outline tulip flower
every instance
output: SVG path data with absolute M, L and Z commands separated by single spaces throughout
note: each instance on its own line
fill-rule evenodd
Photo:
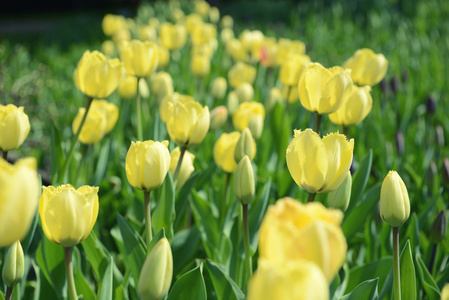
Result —
M 231 68 L 228 73 L 228 77 L 229 85 L 233 87 L 233 88 L 237 88 L 240 85 L 246 82 L 252 85 L 255 79 L 256 73 L 256 69 L 253 67 L 242 62 L 238 62 L 232 67 Z
M 209 18 L 210 22 L 215 24 L 219 22 L 220 18 L 220 12 L 218 8 L 216 7 L 211 7 L 209 13 Z
M 19 240 L 15 241 L 9 248 L 4 259 L 3 269 L 2 274 L 3 281 L 8 288 L 12 288 L 15 285 L 20 282 L 23 277 L 24 273 L 24 267 L 25 265 L 23 249 Z
M 329 114 L 329 119 L 335 124 L 346 126 L 359 124 L 368 115 L 372 108 L 373 101 L 370 93 L 371 89 L 369 86 L 359 87 L 353 84 L 351 88 L 350 86 L 343 94 L 341 106 L 333 113 Z
M 213 150 L 214 160 L 217 166 L 223 170 L 228 173 L 234 172 L 237 166 L 234 156 L 236 146 L 241 136 L 240 132 L 236 131 L 229 133 L 222 133 L 218 140 L 216 142 Z M 252 140 L 252 148 L 250 158 L 252 160 L 256 153 L 256 145 L 254 140 Z
M 228 55 L 235 61 L 245 63 L 243 62 L 248 62 L 250 61 L 250 57 L 248 53 L 241 42 L 241 41 L 235 38 L 234 37 L 232 29 L 224 28 L 221 33 L 221 38 L 222 42 L 226 44 L 225 50 Z M 235 80 L 235 84 L 239 85 L 238 84 L 237 80 Z
M 109 58 L 113 56 L 115 51 L 115 46 L 114 42 L 110 40 L 107 40 L 103 42 L 101 46 L 101 51 Z
M 237 87 L 235 91 L 238 97 L 240 103 L 244 102 L 253 101 L 254 99 L 254 89 L 251 84 L 247 83 L 243 83 Z
M 214 98 L 215 99 L 221 99 L 225 96 L 227 88 L 227 82 L 225 78 L 221 77 L 217 77 L 212 83 L 211 88 L 211 94 Z
M 352 139 L 348 141 L 344 135 L 336 133 L 332 133 L 321 139 L 319 135 L 310 129 L 306 129 L 305 131 L 295 130 L 293 139 L 290 143 L 287 149 L 286 156 L 287 166 L 295 182 L 302 188 L 310 193 L 316 193 L 329 192 L 337 189 L 343 182 L 348 172 L 351 165 L 353 156 L 354 140 Z
M 174 187 L 177 189 L 181 188 L 188 179 L 195 169 L 193 165 L 193 162 L 195 158 L 195 155 L 188 151 L 185 151 L 182 162 L 180 168 L 176 186 Z M 171 151 L 170 156 L 171 157 L 170 162 L 170 167 L 169 169 L 172 176 L 174 176 L 180 157 L 181 153 L 180 149 L 181 148 L 177 147 Z
M 284 86 L 286 85 L 282 86 L 282 97 L 285 102 L 289 104 L 297 102 L 299 100 L 298 91 L 298 87 L 296 86 Z
M 0 243 L 0 247 L 5 247 L 13 244 L 16 240 L 23 239 L 26 235 L 37 210 L 39 193 L 39 181 L 36 169 L 36 162 L 34 158 L 27 158 L 19 160 L 13 165 L 9 164 L 6 160 L 0 158 Z
M 310 62 L 310 57 L 306 55 L 298 54 L 294 53 L 287 56 L 280 68 L 279 77 L 282 83 L 287 86 L 293 86 L 298 85 L 300 78 L 302 73 L 305 68 L 306 64 Z
M 170 60 L 170 54 L 169 49 L 161 45 L 158 45 L 158 54 L 159 60 L 157 69 L 160 70 L 164 68 L 169 64 Z
M 383 220 L 393 227 L 397 227 L 404 223 L 408 218 L 410 214 L 410 203 L 406 186 L 396 171 L 390 171 L 383 181 L 381 189 L 380 206 L 380 213 Z
M 210 113 L 210 130 L 216 130 L 222 127 L 226 122 L 228 118 L 228 111 L 226 107 L 226 106 L 221 105 L 213 109 Z
M 370 49 L 365 48 L 357 50 L 353 56 L 346 61 L 343 65 L 344 68 L 351 70 L 350 74 L 354 82 L 359 85 L 367 85 L 372 86 L 376 84 L 381 81 L 384 77 L 387 71 L 388 65 L 388 61 L 383 54 L 376 54 Z
M 123 65 L 117 58 L 113 59 L 108 59 L 101 53 L 97 51 L 89 52 L 91 51 L 85 51 L 74 72 L 74 81 L 77 88 L 86 95 L 92 98 L 106 98 L 118 87 L 123 73 Z
M 179 50 L 185 45 L 187 38 L 186 28 L 182 25 L 174 25 L 170 23 L 166 22 L 161 25 L 159 29 L 159 35 L 161 43 L 164 47 L 170 50 Z
M 229 41 L 233 41 L 240 45 L 242 48 L 241 42 L 235 39 L 234 31 L 230 28 L 223 28 L 220 34 L 220 39 L 221 41 L 225 46 L 226 53 L 229 55 L 232 55 L 233 51 L 231 50 L 234 48 L 229 48 L 229 50 L 227 45 Z M 248 54 L 244 54 L 245 56 Z M 236 60 L 235 57 L 234 60 Z
M 190 67 L 192 73 L 195 77 L 199 77 L 202 78 L 209 74 L 210 70 L 210 61 L 209 57 L 202 55 L 194 55 L 193 57 L 192 55 Z
M 135 97 L 137 92 L 137 77 L 133 76 L 126 76 L 120 83 L 118 90 L 119 94 L 123 99 L 127 100 L 131 99 Z
M 305 44 L 301 41 L 297 40 L 291 40 L 284 38 L 280 38 L 278 44 L 278 51 L 276 60 L 278 65 L 282 65 L 285 61 L 289 55 L 294 54 L 302 55 L 305 54 L 306 48 Z
M 276 263 L 264 258 L 259 258 L 258 265 L 258 269 L 251 279 L 248 285 L 248 291 L 247 300 L 289 300 L 293 299 L 298 300 L 307 300 L 311 299 L 318 300 L 329 300 L 329 290 L 327 281 L 320 269 L 315 264 L 305 260 L 300 260 L 283 264 Z
M 149 41 L 156 42 L 157 40 L 157 32 L 155 27 L 148 25 L 141 25 L 143 26 L 139 26 L 138 32 L 139 40 L 144 41 Z
M 233 119 L 232 117 L 234 127 L 238 130 L 241 131 L 249 126 L 250 121 L 255 117 L 259 116 L 263 122 L 265 118 L 265 110 L 264 105 L 258 102 L 252 101 L 250 102 L 245 102 L 240 104 L 240 105 L 233 115 Z M 255 136 L 254 134 L 253 132 L 253 136 Z
M 254 157 L 255 153 L 255 147 L 256 143 L 251 133 L 251 131 L 247 128 L 242 131 L 242 132 L 240 137 L 235 147 L 234 156 L 235 161 L 238 162 L 245 156 L 246 156 L 250 157 L 251 161 Z
M 207 23 L 198 23 L 193 26 L 191 33 L 191 40 L 193 45 L 195 46 L 202 45 L 207 43 L 213 39 L 215 39 L 217 35 L 217 33 L 215 25 Z
M 120 58 L 124 63 L 127 74 L 132 76 L 141 77 L 148 77 L 156 70 L 158 63 L 158 49 L 157 45 L 151 42 L 147 41 L 143 42 L 138 40 L 132 40 L 132 41 L 124 45 L 120 53 Z
M 173 113 L 173 107 L 174 103 L 179 101 L 183 103 L 193 101 L 195 101 L 193 97 L 185 95 L 180 94 L 176 92 L 175 92 L 171 94 L 167 94 L 162 100 L 160 104 L 159 109 L 161 120 L 165 123 L 167 123 L 169 118 L 170 114 Z
M 260 115 L 256 115 L 252 117 L 249 122 L 248 127 L 251 133 L 254 138 L 258 139 L 261 137 L 263 129 L 264 124 L 264 120 L 262 116 Z
M 343 218 L 343 214 L 340 210 L 329 209 L 325 208 L 322 204 L 317 202 L 313 203 L 303 204 L 291 198 L 285 198 L 277 201 L 276 204 L 269 207 L 262 221 L 259 234 L 259 253 L 260 257 L 279 265 L 283 264 L 288 265 L 305 260 L 313 263 L 320 268 L 328 282 L 330 283 L 345 261 L 347 249 L 347 245 L 343 232 L 340 227 Z
M 449 283 L 445 284 L 441 291 L 441 300 L 449 300 Z
M 0 149 L 5 152 L 18 148 L 24 141 L 28 135 L 30 129 L 30 125 L 28 117 L 24 112 L 22 107 L 17 107 L 12 104 L 5 105 L 7 106 L 0 105 Z
M 173 82 L 172 78 L 169 73 L 165 72 L 159 72 L 153 76 L 151 80 L 151 91 L 155 96 L 158 103 L 160 103 L 164 97 L 165 97 L 172 94 L 174 90 L 173 86 Z
M 233 19 L 232 17 L 228 15 L 224 15 L 221 20 L 220 25 L 223 28 L 232 28 L 233 26 Z
M 230 114 L 232 116 L 237 110 L 239 106 L 239 100 L 236 92 L 234 91 L 230 91 L 227 98 L 227 107 Z
M 265 106 L 266 106 L 266 110 L 271 111 L 275 105 L 277 103 L 281 103 L 283 102 L 283 98 L 282 93 L 280 89 L 276 87 L 270 89 L 267 100 Z
M 126 20 L 123 16 L 120 15 L 106 14 L 103 19 L 102 22 L 102 27 L 104 34 L 108 36 L 112 36 L 116 34 L 118 32 L 123 29 L 127 29 L 127 25 Z

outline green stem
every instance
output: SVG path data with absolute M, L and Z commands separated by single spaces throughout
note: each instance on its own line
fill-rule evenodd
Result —
M 75 175 L 75 182 L 78 183 L 79 179 L 79 175 L 83 165 L 82 162 L 84 157 L 85 157 L 87 150 L 88 146 L 87 144 L 83 144 L 82 147 L 82 151 L 81 160 L 78 164 L 78 166 Z
M 65 182 L 67 181 L 67 168 L 70 162 L 75 146 L 77 142 L 83 126 L 87 117 L 93 98 L 89 96 L 85 109 L 85 114 L 84 114 L 80 124 L 76 133 L 71 142 L 70 150 L 69 151 L 63 165 L 62 172 L 59 176 L 59 182 L 62 177 L 62 181 Z
M 68 291 L 68 299 L 71 300 L 76 300 L 78 299 L 76 289 L 73 273 L 72 260 L 72 247 L 64 247 L 65 267 L 66 271 L 66 275 Z
M 315 117 L 316 117 L 315 121 L 316 121 L 315 125 L 315 129 L 316 133 L 320 134 L 321 120 L 322 115 L 321 115 L 317 113 L 315 113 Z
M 226 178 L 225 188 L 225 192 L 224 197 L 221 202 L 220 214 L 221 220 L 220 219 L 220 223 L 221 225 L 224 220 L 226 215 L 227 205 L 228 201 L 227 201 L 229 194 L 230 181 L 232 173 L 227 173 Z
M 244 242 L 245 256 L 245 260 L 247 271 L 247 282 L 248 282 L 252 275 L 252 261 L 250 249 L 249 239 L 249 235 L 248 214 L 248 205 L 246 204 L 242 204 L 243 212 L 243 234 Z
M 7 157 L 8 151 L 2 151 L 2 156 L 5 161 L 7 160 Z
M 313 202 L 317 194 L 315 193 L 309 193 L 307 201 L 307 203 L 309 203 Z
M 13 289 L 13 287 L 10 287 L 8 286 L 6 291 L 5 300 L 10 300 L 12 295 Z
M 144 191 L 144 195 L 145 213 L 145 223 L 146 231 L 147 245 L 147 249 L 149 249 L 148 247 L 152 239 L 152 232 L 151 217 L 150 198 L 150 191 Z
M 139 89 L 139 83 L 140 79 L 138 76 L 137 81 L 136 100 L 136 111 L 137 139 L 139 141 L 143 141 L 142 121 L 141 110 L 141 99 Z
M 400 277 L 400 273 L 399 252 L 399 227 L 393 227 L 393 260 L 394 282 L 394 299 L 397 300 L 401 300 L 401 294 Z
M 347 138 L 348 136 L 348 127 L 344 125 L 342 125 L 342 129 L 343 133 Z
M 179 174 L 181 167 L 183 158 L 185 153 L 187 149 L 187 147 L 183 146 L 180 151 L 180 156 L 178 160 L 177 166 L 175 170 L 174 177 L 173 175 L 173 180 L 175 188 L 176 188 Z

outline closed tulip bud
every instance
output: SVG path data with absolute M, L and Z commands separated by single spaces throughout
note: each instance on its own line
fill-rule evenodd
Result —
M 220 23 L 221 27 L 226 28 L 232 28 L 233 26 L 233 18 L 231 16 L 227 15 L 223 16 Z
M 391 79 L 390 83 L 391 89 L 393 93 L 397 93 L 399 91 L 400 87 L 400 83 L 398 77 L 394 75 Z
M 118 90 L 120 97 L 121 97 L 126 100 L 133 99 L 136 97 L 137 85 L 137 77 L 133 76 L 126 76 L 121 82 L 119 86 Z
M 255 154 L 255 147 L 256 143 L 251 133 L 251 131 L 247 128 L 242 131 L 242 132 L 240 137 L 236 145 L 234 153 L 234 159 L 236 162 L 240 162 L 244 156 L 248 156 L 252 160 Z
M 210 60 L 207 56 L 199 55 L 194 55 L 191 59 L 191 61 L 190 68 L 193 75 L 197 77 L 201 77 L 201 78 L 209 74 L 210 70 Z
M 233 184 L 234 193 L 239 200 L 240 200 L 242 204 L 247 205 L 251 201 L 255 194 L 255 185 L 253 167 L 252 169 L 251 161 L 246 154 L 242 160 L 238 163 L 235 173 Z
M 141 190 L 150 191 L 156 189 L 162 184 L 169 169 L 170 163 L 170 154 L 168 150 L 168 141 L 156 142 L 150 140 L 142 142 L 140 141 L 132 142 L 127 154 L 125 164 L 127 178 L 131 186 Z
M 444 183 L 446 184 L 444 185 L 449 185 L 449 160 L 446 156 L 443 160 L 442 173 L 443 184 Z
M 17 107 L 12 104 L 5 105 L 7 106 L 0 105 L 0 149 L 4 151 L 9 151 L 20 147 L 28 135 L 30 129 L 30 125 L 28 116 L 24 112 L 24 107 Z
M 280 89 L 275 87 L 273 88 L 271 88 L 269 92 L 266 104 L 266 110 L 271 111 L 277 102 L 278 103 L 283 103 L 283 97 Z
M 239 100 L 237 95 L 235 91 L 231 91 L 228 95 L 227 102 L 227 107 L 230 114 L 232 116 L 239 107 Z
M 384 180 L 381 187 L 380 204 L 380 214 L 383 220 L 393 227 L 398 227 L 404 223 L 408 218 L 410 214 L 410 204 L 407 189 L 404 183 L 401 178 L 396 171 L 390 171 Z
M 113 37 L 112 37 L 114 42 L 117 46 L 119 51 L 120 52 L 123 47 L 123 46 L 127 44 L 127 42 L 131 40 L 131 33 L 128 28 L 123 28 L 113 35 Z
M 150 92 L 148 84 L 145 78 L 140 78 L 139 80 L 139 84 L 138 88 L 139 90 L 139 94 L 142 98 L 146 99 L 150 96 Z
M 313 263 L 303 260 L 281 264 L 272 262 L 268 259 L 260 258 L 258 262 L 258 268 L 250 280 L 248 286 L 248 295 L 247 300 L 288 300 L 292 299 L 299 300 L 307 300 L 311 299 L 318 300 L 325 300 L 329 299 L 329 290 L 327 281 L 318 266 Z
M 210 112 L 210 130 L 216 130 L 222 127 L 226 122 L 228 118 L 228 111 L 226 107 L 222 105 L 215 108 Z
M 277 265 L 284 264 L 290 266 L 295 263 L 303 264 L 305 260 L 318 266 L 329 284 L 332 280 L 345 261 L 347 250 L 347 246 L 344 234 L 340 226 L 343 219 L 343 213 L 339 210 L 325 208 L 321 203 L 315 202 L 304 204 L 290 198 L 285 198 L 277 200 L 275 205 L 271 205 L 268 209 L 261 223 L 259 234 L 259 257 L 266 259 Z M 307 297 L 303 299 L 316 299 L 313 297 Z
M 112 36 L 122 29 L 126 29 L 127 27 L 126 19 L 123 16 L 110 14 L 106 14 L 103 19 L 102 22 L 102 27 L 104 34 L 108 36 Z
M 156 99 L 159 104 L 165 96 L 171 95 L 174 91 L 173 82 L 172 78 L 169 73 L 165 72 L 159 72 L 152 77 L 151 82 L 151 91 L 155 96 Z
M 98 195 L 98 187 L 84 186 L 76 189 L 71 185 L 62 185 L 56 188 L 52 186 L 44 187 L 40 199 L 39 208 L 39 212 L 42 223 L 42 227 L 45 234 L 49 240 L 64 247 L 71 247 L 85 240 L 89 235 L 97 219 L 99 206 Z
M 192 100 L 184 102 L 178 101 L 173 103 L 172 111 L 169 115 L 167 123 L 167 129 L 170 137 L 179 147 L 192 147 L 201 143 L 205 137 L 209 129 L 210 121 L 210 114 L 207 106 L 203 107 L 197 102 Z
M 220 12 L 218 8 L 216 7 L 211 7 L 209 13 L 209 18 L 210 22 L 215 24 L 219 22 L 220 18 Z
M 245 102 L 252 101 L 254 97 L 254 89 L 251 84 L 248 83 L 244 83 L 240 85 L 235 90 L 238 97 L 240 103 Z
M 140 26 L 138 31 L 139 35 L 139 39 L 142 41 L 149 41 L 156 42 L 157 40 L 157 33 L 156 28 L 149 25 L 142 25 L 144 26 Z
M 240 104 L 238 108 L 233 115 L 233 125 L 237 130 L 242 131 L 249 126 L 251 120 L 256 116 L 260 116 L 260 118 L 253 121 L 254 122 L 253 126 L 260 126 L 260 122 L 263 126 L 263 123 L 265 116 L 265 108 L 261 103 L 253 101 L 245 102 Z M 259 128 L 252 128 L 258 130 L 252 131 L 253 137 L 257 138 L 255 133 L 259 133 Z
M 221 42 L 225 45 L 227 45 L 228 41 L 230 41 L 234 39 L 235 38 L 234 31 L 230 28 L 225 28 L 221 30 L 220 36 Z M 227 50 L 226 50 L 227 52 L 229 51 Z
M 94 98 L 106 98 L 117 88 L 121 80 L 123 71 L 123 65 L 117 58 L 113 59 L 108 59 L 101 53 L 97 51 L 89 52 L 91 51 L 85 51 L 74 72 L 74 83 L 79 90 L 88 96 Z
M 357 50 L 354 55 L 350 58 L 343 64 L 343 68 L 351 70 L 351 77 L 355 83 L 362 86 L 365 85 L 373 86 L 379 82 L 383 79 L 387 71 L 388 65 L 388 60 L 381 54 L 376 54 L 371 50 L 366 48 Z
M 398 154 L 401 155 L 403 154 L 405 150 L 405 146 L 404 137 L 402 133 L 403 132 L 398 131 L 395 135 L 396 147 Z
M 298 85 L 302 72 L 305 68 L 306 64 L 310 62 L 310 57 L 306 55 L 299 54 L 293 53 L 295 54 L 288 55 L 281 66 L 279 74 L 279 77 L 282 83 L 287 86 L 291 86 Z
M 346 177 L 345 179 L 338 189 L 329 193 L 327 199 L 328 207 L 330 208 L 334 208 L 342 210 L 342 211 L 346 211 L 349 205 L 351 195 L 352 181 L 352 177 L 350 172 L 348 172 Z
M 160 45 L 158 47 L 158 54 L 159 60 L 157 69 L 159 70 L 166 67 L 169 64 L 170 60 L 170 53 L 168 49 Z
M 159 29 L 159 35 L 161 43 L 164 47 L 170 50 L 178 50 L 182 48 L 185 44 L 187 39 L 187 35 L 186 28 L 182 25 L 176 25 L 169 23 L 163 23 Z
M 138 77 L 149 77 L 156 69 L 158 65 L 159 58 L 158 57 L 158 46 L 152 42 L 147 41 L 143 42 L 139 40 L 133 40 L 124 45 L 120 53 L 120 58 L 124 63 L 127 74 Z
M 138 284 L 138 291 L 141 300 L 162 300 L 168 292 L 172 281 L 173 273 L 173 257 L 170 245 L 167 239 L 164 237 L 156 244 L 147 257 L 140 273 Z
M 238 62 L 229 70 L 228 75 L 228 79 L 229 85 L 233 87 L 233 88 L 237 88 L 240 85 L 246 82 L 246 83 L 253 84 L 256 74 L 256 69 L 250 65 L 248 65 L 242 62 Z
M 359 87 L 353 85 L 347 89 L 343 95 L 342 100 L 341 106 L 333 113 L 329 114 L 329 118 L 334 124 L 346 126 L 352 125 L 356 125 L 363 121 L 370 112 L 372 108 L 373 101 L 370 93 L 371 89 L 369 86 Z
M 434 113 L 436 109 L 437 103 L 436 99 L 434 95 L 429 95 L 426 101 L 426 111 L 428 114 L 432 114 Z
M 208 2 L 201 0 L 197 2 L 196 1 L 195 8 L 195 12 L 203 17 L 203 18 L 207 18 L 207 17 L 209 13 L 210 8 L 210 4 Z
M 177 189 L 181 188 L 188 179 L 194 170 L 193 162 L 195 158 L 195 155 L 188 151 L 185 151 L 183 158 L 175 188 Z M 171 151 L 170 155 L 171 159 L 170 164 L 170 173 L 174 176 L 176 169 L 180 156 L 181 150 L 177 147 Z
M 240 40 L 237 39 L 233 37 L 233 32 L 232 34 L 232 38 L 225 36 L 226 32 L 226 35 L 230 35 L 231 29 L 228 30 L 230 31 L 224 31 L 227 29 L 226 28 L 222 30 L 221 37 L 222 41 L 226 44 L 225 50 L 228 55 L 232 58 L 232 60 L 242 63 L 250 61 L 250 57 L 247 51 L 244 47 Z M 233 81 L 237 86 L 239 84 L 237 79 Z M 231 76 L 230 78 L 228 74 L 228 78 L 231 79 Z M 231 86 L 233 85 L 230 82 Z
M 428 167 L 426 179 L 427 179 L 427 186 L 431 189 L 433 188 L 435 180 L 436 177 L 437 179 L 438 173 L 437 167 L 434 160 L 431 160 Z
M 184 20 L 185 15 L 183 11 L 183 10 L 178 7 L 176 8 L 174 8 L 172 14 L 172 18 L 175 23 L 178 23 Z
M 437 216 L 432 225 L 431 233 L 430 236 L 431 240 L 435 243 L 440 243 L 444 239 L 447 229 L 447 221 L 446 217 L 445 212 L 443 209 Z
M 191 40 L 193 45 L 196 46 L 206 44 L 213 39 L 215 39 L 217 34 L 215 25 L 207 23 L 198 23 L 193 26 L 191 34 Z
M 315 193 L 330 192 L 336 190 L 342 184 L 346 177 L 352 163 L 354 144 L 354 140 L 347 140 L 345 135 L 336 133 L 332 133 L 321 139 L 319 135 L 310 129 L 306 129 L 305 131 L 295 130 L 293 139 L 290 143 L 287 149 L 286 156 L 287 166 L 295 182 L 302 188 L 310 193 Z
M 436 140 L 438 146 L 440 147 L 444 147 L 445 143 L 444 130 L 442 126 L 441 125 L 437 125 L 435 128 Z
M 226 172 L 230 173 L 234 172 L 237 166 L 234 156 L 236 146 L 241 136 L 240 132 L 236 131 L 229 133 L 222 133 L 218 140 L 216 142 L 213 150 L 214 160 L 217 166 Z M 250 156 L 251 160 L 254 158 L 256 151 L 256 145 L 254 141 L 252 152 Z
M 104 54 L 108 57 L 112 57 L 114 54 L 115 50 L 115 46 L 114 42 L 110 40 L 105 40 L 107 41 L 102 42 L 101 49 Z
M 248 127 L 251 132 L 253 137 L 257 139 L 258 139 L 261 137 L 264 125 L 264 121 L 261 115 L 254 115 L 250 120 Z
M 289 55 L 297 55 L 297 54 L 301 55 L 305 54 L 306 48 L 305 44 L 301 41 L 297 40 L 291 40 L 283 38 L 280 38 L 278 44 L 278 51 L 276 60 L 278 65 L 282 65 L 285 61 Z
M 17 161 L 15 165 L 11 165 L 7 161 L 0 158 L 0 226 L 0 248 L 10 245 L 16 241 L 25 237 L 30 227 L 32 221 L 35 215 L 38 204 L 39 190 L 39 184 L 38 175 L 36 169 L 36 162 L 34 158 L 27 158 Z
M 2 275 L 3 281 L 7 287 L 12 287 L 20 282 L 23 277 L 24 273 L 24 255 L 23 250 L 21 244 L 19 240 L 15 241 L 9 248 L 6 254 L 4 261 Z
M 221 77 L 217 77 L 213 82 L 211 86 L 211 95 L 217 100 L 221 99 L 225 96 L 227 88 L 227 82 L 225 78 Z
M 312 112 L 320 114 L 326 114 L 334 112 L 340 107 L 343 95 L 346 89 L 352 85 L 351 77 L 341 67 L 325 68 L 320 63 L 310 63 L 305 68 L 298 85 L 299 98 L 303 107 Z

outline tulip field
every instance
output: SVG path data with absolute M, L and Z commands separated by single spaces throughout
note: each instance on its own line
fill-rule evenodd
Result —
M 158 1 L 142 3 L 133 13 L 113 9 L 105 14 L 94 13 L 62 20 L 51 31 L 31 37 L 25 33 L 10 35 L 0 32 L 0 254 L 0 299 L 132 299 L 300 300 L 449 299 L 449 239 L 446 233 L 449 183 L 449 153 L 446 141 L 449 130 L 449 63 L 449 1 L 319 1 L 281 2 L 260 1 L 211 3 L 201 0 Z

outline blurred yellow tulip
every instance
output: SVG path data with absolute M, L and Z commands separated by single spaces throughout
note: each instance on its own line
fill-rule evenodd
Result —
M 120 58 L 124 63 L 127 74 L 132 76 L 141 77 L 148 77 L 156 70 L 158 63 L 158 54 L 159 50 L 157 45 L 151 42 L 147 41 L 143 42 L 138 40 L 133 40 L 130 42 L 125 44 L 122 48 L 120 54 Z
M 283 97 L 282 93 L 280 89 L 276 87 L 274 87 L 270 89 L 265 106 L 266 106 L 266 110 L 269 111 L 274 107 L 276 103 L 283 103 Z
M 242 62 L 238 62 L 233 66 L 232 66 L 228 73 L 228 81 L 230 86 L 234 88 L 236 88 L 240 85 L 246 82 L 252 85 L 254 82 L 256 74 L 256 69 L 250 65 L 246 64 Z
M 264 107 L 261 103 L 253 101 L 245 102 L 240 104 L 238 108 L 233 115 L 233 124 L 236 129 L 240 131 L 248 127 L 250 122 L 254 117 L 259 116 L 263 122 L 265 118 L 265 111 Z M 253 135 L 254 137 L 254 132 Z
M 298 54 L 289 54 L 280 67 L 279 77 L 282 83 L 287 86 L 297 86 L 301 77 L 302 72 L 305 68 L 306 64 L 310 62 L 310 57 L 306 55 Z
M 408 218 L 410 214 L 410 203 L 407 188 L 401 178 L 396 171 L 390 171 L 384 180 L 381 187 L 380 204 L 380 214 L 383 220 L 393 227 L 398 227 L 404 223 Z
M 148 25 L 143 25 L 139 27 L 139 32 L 138 30 L 139 35 L 139 39 L 142 41 L 146 41 L 157 42 L 157 32 L 155 27 Z
M 237 166 L 234 156 L 236 146 L 241 136 L 241 132 L 236 131 L 229 133 L 222 133 L 218 140 L 216 142 L 213 150 L 214 160 L 217 166 L 226 172 L 230 173 L 234 172 Z M 253 139 L 252 152 L 250 158 L 252 160 L 256 153 L 256 145 Z
M 207 23 L 198 23 L 193 26 L 191 34 L 191 40 L 193 45 L 196 46 L 201 45 L 207 43 L 211 40 L 216 38 L 217 34 L 217 31 L 215 25 Z
M 186 150 L 183 157 L 175 188 L 177 189 L 181 188 L 188 179 L 195 169 L 193 165 L 193 162 L 196 156 L 190 152 Z M 177 147 L 172 150 L 170 154 L 171 160 L 169 169 L 172 176 L 174 176 L 181 152 L 179 147 Z
M 157 72 L 151 79 L 151 91 L 154 95 L 158 103 L 160 103 L 164 97 L 165 97 L 172 94 L 174 89 L 173 86 L 173 82 L 172 78 L 169 73 L 165 72 Z
M 223 29 L 221 36 L 222 41 L 226 43 L 225 50 L 228 55 L 235 61 L 240 62 L 238 61 L 245 62 L 249 62 L 250 58 L 249 54 L 245 49 L 242 44 L 240 40 L 231 37 L 229 32 L 233 30 L 229 29 L 225 36 L 225 32 Z
M 137 77 L 127 75 L 120 83 L 118 90 L 120 97 L 126 100 L 134 99 L 136 95 L 137 89 Z
M 220 35 L 220 39 L 221 41 L 225 46 L 226 53 L 229 55 L 232 55 L 233 49 L 231 48 L 228 49 L 227 43 L 229 42 L 227 41 L 236 40 L 241 47 L 241 45 L 240 41 L 236 39 L 235 38 L 233 30 L 230 28 L 223 28 L 221 31 Z M 247 55 L 246 53 L 243 55 Z
M 238 97 L 240 103 L 244 102 L 253 101 L 254 99 L 254 89 L 252 85 L 248 83 L 245 82 L 237 87 L 235 90 L 236 93 Z
M 211 7 L 209 13 L 209 19 L 211 23 L 217 24 L 219 22 L 220 18 L 220 12 L 218 8 L 216 7 Z
M 44 187 L 40 200 L 39 207 L 39 213 L 41 218 L 43 231 L 49 240 L 64 247 L 71 247 L 85 240 L 89 235 L 97 219 L 99 207 L 98 192 L 98 187 L 84 186 L 76 189 L 71 185 L 62 185 L 56 188 L 52 186 Z
M 221 99 L 225 96 L 227 88 L 227 82 L 225 78 L 223 77 L 218 77 L 212 82 L 211 87 L 211 94 L 214 98 L 215 99 Z
M 179 50 L 185 45 L 187 38 L 186 28 L 182 25 L 176 25 L 166 22 L 161 25 L 159 31 L 159 37 L 162 45 L 166 48 L 170 50 Z
M 115 50 L 115 46 L 114 42 L 110 40 L 105 40 L 107 41 L 103 41 L 101 47 L 102 52 L 108 57 L 110 57 L 114 56 Z
M 222 105 L 221 106 L 215 107 L 210 113 L 210 130 L 216 130 L 222 127 L 226 122 L 228 118 L 228 111 L 226 107 L 227 106 Z
M 305 52 L 306 48 L 304 43 L 298 40 L 291 40 L 283 38 L 280 38 L 278 42 L 278 47 L 277 58 L 276 58 L 278 65 L 279 65 L 283 64 L 288 56 L 292 54 L 295 55 L 301 55 L 305 54 Z
M 287 86 L 283 85 L 282 88 L 282 99 L 290 104 L 299 101 L 298 91 L 298 87 L 296 86 Z
M 441 292 L 441 300 L 449 300 L 449 283 L 446 283 L 442 289 Z
M 17 107 L 12 104 L 5 105 L 7 106 L 0 105 L 0 149 L 3 151 L 9 151 L 20 147 L 28 135 L 30 130 L 30 125 L 28 116 L 24 112 L 24 107 Z
M 370 49 L 365 48 L 357 50 L 353 56 L 346 61 L 343 65 L 344 68 L 352 70 L 350 74 L 354 82 L 359 85 L 367 85 L 372 86 L 376 84 L 381 81 L 384 77 L 387 71 L 388 67 L 388 61 L 383 54 L 376 54 Z
M 159 108 L 159 111 L 161 119 L 164 123 L 167 123 L 170 115 L 173 111 L 173 106 L 175 102 L 180 101 L 182 102 L 195 101 L 193 97 L 185 95 L 180 94 L 176 92 L 167 94 L 161 101 Z
M 333 113 L 329 114 L 329 118 L 334 124 L 347 126 L 352 125 L 356 125 L 363 121 L 372 109 L 373 101 L 370 92 L 371 88 L 368 86 L 359 87 L 353 84 L 352 87 L 347 88 L 343 95 L 341 106 Z
M 200 77 L 200 78 L 204 77 L 209 74 L 210 70 L 210 61 L 209 57 L 202 55 L 193 55 L 191 58 L 191 62 L 190 67 L 192 74 L 196 77 Z
M 104 34 L 108 36 L 112 36 L 122 29 L 127 29 L 127 24 L 126 20 L 123 16 L 119 15 L 107 14 L 103 17 L 102 23 L 102 27 Z
M 202 18 L 199 14 L 195 13 L 192 13 L 187 16 L 185 20 L 185 27 L 188 33 L 191 34 L 193 30 L 194 26 L 195 26 L 198 24 L 203 23 L 203 19 Z
M 204 18 L 207 18 L 209 14 L 210 9 L 210 5 L 207 1 L 201 0 L 200 0 L 195 3 L 195 12 Z
M 227 15 L 223 16 L 221 20 L 220 25 L 223 28 L 232 28 L 233 26 L 233 18 L 231 16 Z
M 158 48 L 158 56 L 159 58 L 158 67 L 156 68 L 161 69 L 165 67 L 169 64 L 170 60 L 170 53 L 168 49 L 161 45 L 159 45 Z
M 305 131 L 295 130 L 293 139 L 288 146 L 286 153 L 287 166 L 295 182 L 302 188 L 310 193 L 316 193 L 329 192 L 337 189 L 343 182 L 348 172 L 352 162 L 354 145 L 354 140 L 347 140 L 345 135 L 336 133 L 332 133 L 321 139 L 319 135 L 310 129 L 306 129 Z

